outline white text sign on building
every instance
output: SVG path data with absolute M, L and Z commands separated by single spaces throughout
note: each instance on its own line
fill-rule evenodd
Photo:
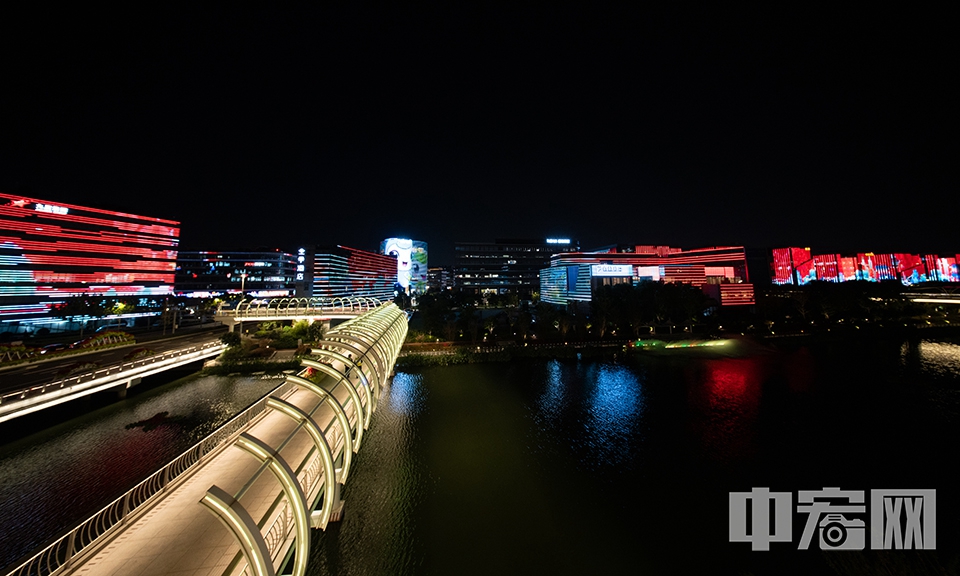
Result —
M 633 267 L 629 264 L 596 264 L 592 266 L 591 272 L 592 276 L 600 276 L 633 277 Z

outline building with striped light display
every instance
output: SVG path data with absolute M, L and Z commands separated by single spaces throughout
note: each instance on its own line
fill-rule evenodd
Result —
M 313 258 L 312 296 L 323 298 L 350 297 L 372 297 L 384 302 L 393 300 L 398 289 L 397 278 L 397 260 L 395 256 L 385 255 L 339 245 L 331 248 L 315 248 Z
M 698 287 L 722 306 L 736 306 L 755 304 L 753 286 L 749 280 L 744 247 L 717 247 L 686 250 L 666 246 L 630 245 L 606 247 L 592 252 L 565 253 L 554 255 L 550 261 L 550 267 L 540 271 L 541 301 L 561 305 L 592 300 L 593 290 L 603 285 L 649 281 L 678 282 Z
M 960 255 L 952 254 L 945 257 L 936 254 L 878 253 L 866 252 L 847 257 L 833 253 L 812 255 L 809 248 L 787 247 L 772 250 L 772 283 L 782 285 L 802 285 L 813 281 L 842 282 L 858 280 L 871 281 L 899 281 L 905 285 L 909 285 L 927 282 L 960 282 L 957 264 L 960 260 Z
M 172 294 L 179 238 L 179 222 L 89 207 L 53 202 L 0 192 L 0 331 L 9 331 L 11 324 L 40 323 L 36 319 L 48 316 L 54 307 L 68 298 L 77 296 L 130 297 L 160 297 Z

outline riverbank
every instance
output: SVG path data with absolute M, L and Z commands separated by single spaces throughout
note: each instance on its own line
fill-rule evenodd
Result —
M 577 342 L 535 345 L 531 346 L 512 346 L 478 347 L 474 346 L 442 347 L 425 351 L 405 349 L 395 364 L 395 370 L 406 370 L 431 367 L 497 362 L 509 362 L 515 359 L 532 358 L 564 359 L 569 358 L 595 358 L 614 357 L 623 352 L 628 343 L 624 341 L 609 342 Z
M 248 357 L 231 358 L 223 360 L 223 356 L 205 363 L 199 374 L 207 376 L 248 375 L 257 373 L 278 374 L 290 371 L 295 371 L 301 368 L 300 362 L 295 354 L 296 350 L 277 350 L 270 358 Z
M 827 346 L 878 340 L 917 340 L 933 338 L 960 338 L 960 326 L 948 325 L 931 325 L 927 327 L 841 327 L 816 331 L 751 335 L 735 334 L 726 336 L 694 338 L 681 334 L 629 340 L 580 342 L 546 343 L 531 345 L 506 344 L 495 346 L 457 345 L 447 342 L 405 345 L 396 365 L 397 370 L 509 361 L 522 358 L 568 359 L 599 358 L 663 356 L 668 357 L 743 357 L 814 344 Z

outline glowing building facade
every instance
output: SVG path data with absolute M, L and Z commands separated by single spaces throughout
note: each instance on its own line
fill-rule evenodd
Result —
M 395 296 L 395 288 L 397 277 L 397 257 L 342 246 L 337 246 L 330 248 L 316 248 L 313 257 L 313 271 L 311 296 L 324 298 L 347 297 L 372 297 L 384 302 L 391 301 Z
M 179 239 L 179 222 L 162 219 L 0 193 L 0 323 L 14 322 L 25 325 L 44 323 L 38 319 L 48 316 L 54 306 L 73 296 L 136 297 L 160 297 L 172 294 Z M 8 330 L 10 326 L 0 326 L 0 331 Z
M 755 304 L 754 291 L 748 275 L 744 247 L 716 247 L 687 250 L 665 246 L 643 245 L 607 247 L 593 252 L 563 253 L 555 255 L 550 259 L 550 267 L 540 271 L 540 300 L 559 305 L 592 301 L 593 291 L 599 286 L 624 283 L 633 284 L 643 281 L 679 282 L 698 287 L 722 306 L 738 306 Z
M 833 253 L 812 255 L 809 248 L 787 247 L 772 250 L 772 283 L 782 285 L 802 285 L 816 280 L 828 282 L 841 282 L 857 280 L 872 281 L 899 281 L 906 285 L 928 282 L 960 282 L 957 265 L 960 255 L 955 254 L 944 257 L 934 254 L 882 253 L 858 253 L 852 257 Z
M 397 283 L 399 287 L 398 291 L 402 291 L 408 294 L 421 294 L 426 291 L 428 282 L 428 251 L 426 242 L 400 238 L 389 238 L 382 241 L 379 253 L 395 257 L 397 261 Z

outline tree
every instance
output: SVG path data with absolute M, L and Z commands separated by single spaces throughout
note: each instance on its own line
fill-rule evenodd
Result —
M 229 347 L 239 346 L 241 342 L 241 337 L 239 333 L 235 332 L 228 332 L 221 335 L 219 339 L 224 344 Z
M 471 342 L 475 342 L 478 338 L 478 334 L 481 324 L 480 319 L 480 315 L 474 306 L 467 305 L 461 307 L 458 315 L 457 326 L 464 334 L 470 338 Z
M 100 318 L 104 316 L 107 312 L 103 305 L 103 301 L 96 298 L 85 296 L 80 296 L 70 297 L 63 303 L 54 308 L 54 316 L 73 322 L 80 322 L 80 337 L 82 338 L 84 329 L 86 322 L 89 317 Z

